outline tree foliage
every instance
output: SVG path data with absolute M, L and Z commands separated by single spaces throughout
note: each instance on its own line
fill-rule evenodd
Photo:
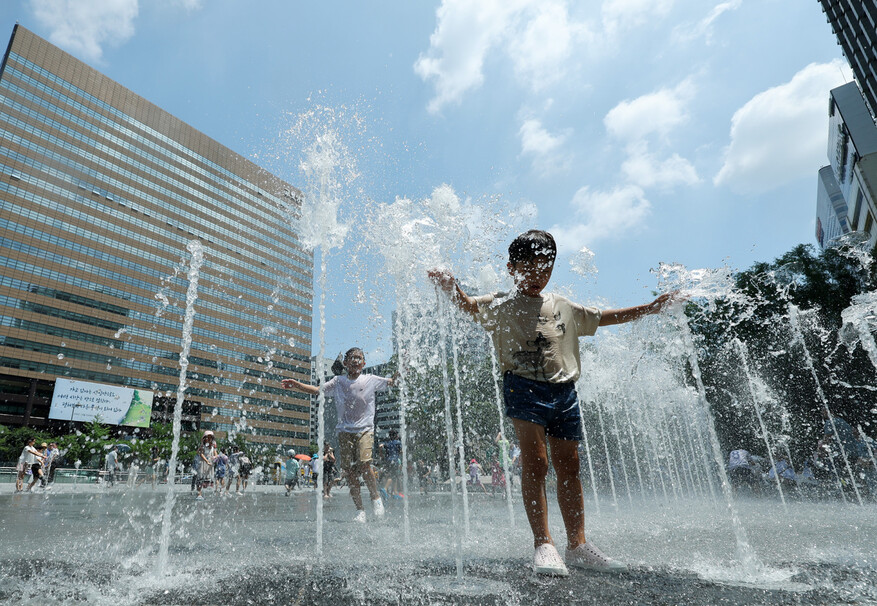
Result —
M 0 425 L 0 461 L 7 463 L 17 462 L 18 458 L 27 442 L 30 438 L 34 438 L 37 444 L 44 442 L 51 442 L 54 438 L 48 433 L 27 426 L 17 427 L 8 427 Z
M 796 456 L 809 455 L 822 431 L 821 408 L 826 403 L 833 413 L 868 431 L 877 419 L 872 411 L 877 403 L 877 384 L 874 367 L 861 346 L 847 348 L 841 341 L 842 312 L 850 306 L 854 296 L 877 289 L 877 271 L 872 264 L 862 262 L 862 253 L 847 246 L 816 253 L 810 245 L 799 245 L 771 263 L 759 263 L 736 275 L 734 292 L 717 302 L 690 302 L 686 312 L 699 346 L 699 360 L 708 397 L 716 419 L 718 433 L 726 449 L 742 447 L 756 451 L 765 450 L 753 406 L 759 406 L 772 438 L 787 440 Z
M 482 347 L 459 348 L 456 367 L 450 354 L 445 361 L 437 358 L 435 364 L 408 374 L 404 380 L 405 398 L 408 406 L 406 415 L 409 434 L 413 435 L 410 458 L 430 463 L 439 462 L 443 469 L 447 469 L 447 456 L 445 401 L 446 389 L 449 400 L 451 432 L 455 436 L 454 461 L 457 466 L 457 420 L 458 392 L 463 422 L 463 446 L 468 458 L 477 458 L 483 464 L 495 455 L 495 438 L 499 431 L 500 413 L 497 404 L 496 384 L 488 351 L 488 341 L 484 337 Z

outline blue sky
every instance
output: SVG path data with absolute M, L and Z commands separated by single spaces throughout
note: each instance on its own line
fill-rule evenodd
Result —
M 465 205 L 488 207 L 497 201 L 520 212 L 524 226 L 551 229 L 562 247 L 555 282 L 584 303 L 622 307 L 650 300 L 656 281 L 650 270 L 663 261 L 699 268 L 723 266 L 743 269 L 758 261 L 770 261 L 797 244 L 814 242 L 816 171 L 826 163 L 828 91 L 853 77 L 816 0 L 484 0 L 345 2 L 194 0 L 8 0 L 0 4 L 0 24 L 8 35 L 17 21 L 220 142 L 301 186 L 294 140 L 286 133 L 295 117 L 318 106 L 337 108 L 346 135 L 360 175 L 352 196 L 342 202 L 338 219 L 352 225 L 344 245 L 329 255 L 326 350 L 334 353 L 357 342 L 375 362 L 389 354 L 388 311 L 394 307 L 379 256 L 368 246 L 361 222 L 365 208 L 402 197 L 424 201 L 442 184 L 450 185 Z M 591 250 L 597 275 L 585 280 L 568 269 L 582 247 Z M 489 242 L 499 259 L 508 242 Z M 453 267 L 462 276 L 471 268 Z

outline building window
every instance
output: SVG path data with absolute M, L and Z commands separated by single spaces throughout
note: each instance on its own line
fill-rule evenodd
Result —
M 862 189 L 858 188 L 857 194 L 850 226 L 853 231 L 857 230 L 859 221 L 859 217 L 861 209 L 863 198 L 864 197 Z

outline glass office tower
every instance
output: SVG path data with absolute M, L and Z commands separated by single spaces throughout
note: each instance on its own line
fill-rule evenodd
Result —
M 22 27 L 16 25 L 0 70 L 0 423 L 52 426 L 47 414 L 54 381 L 59 377 L 155 391 L 152 421 L 170 420 L 179 383 L 182 320 L 187 285 L 188 243 L 196 239 L 203 248 L 184 410 L 185 428 L 240 433 L 253 443 L 303 445 L 309 442 L 309 397 L 280 388 L 281 377 L 310 378 L 313 256 L 297 240 L 299 191 Z

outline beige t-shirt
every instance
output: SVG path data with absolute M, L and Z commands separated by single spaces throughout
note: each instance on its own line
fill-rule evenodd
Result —
M 601 319 L 601 310 L 591 307 L 584 307 L 556 294 L 542 294 L 535 298 L 520 293 L 510 296 L 505 293 L 496 293 L 475 297 L 479 311 L 472 315 L 490 334 L 497 352 L 502 373 L 509 371 L 516 375 L 533 380 L 552 383 L 565 383 L 577 380 L 580 375 L 579 337 L 594 335 Z

